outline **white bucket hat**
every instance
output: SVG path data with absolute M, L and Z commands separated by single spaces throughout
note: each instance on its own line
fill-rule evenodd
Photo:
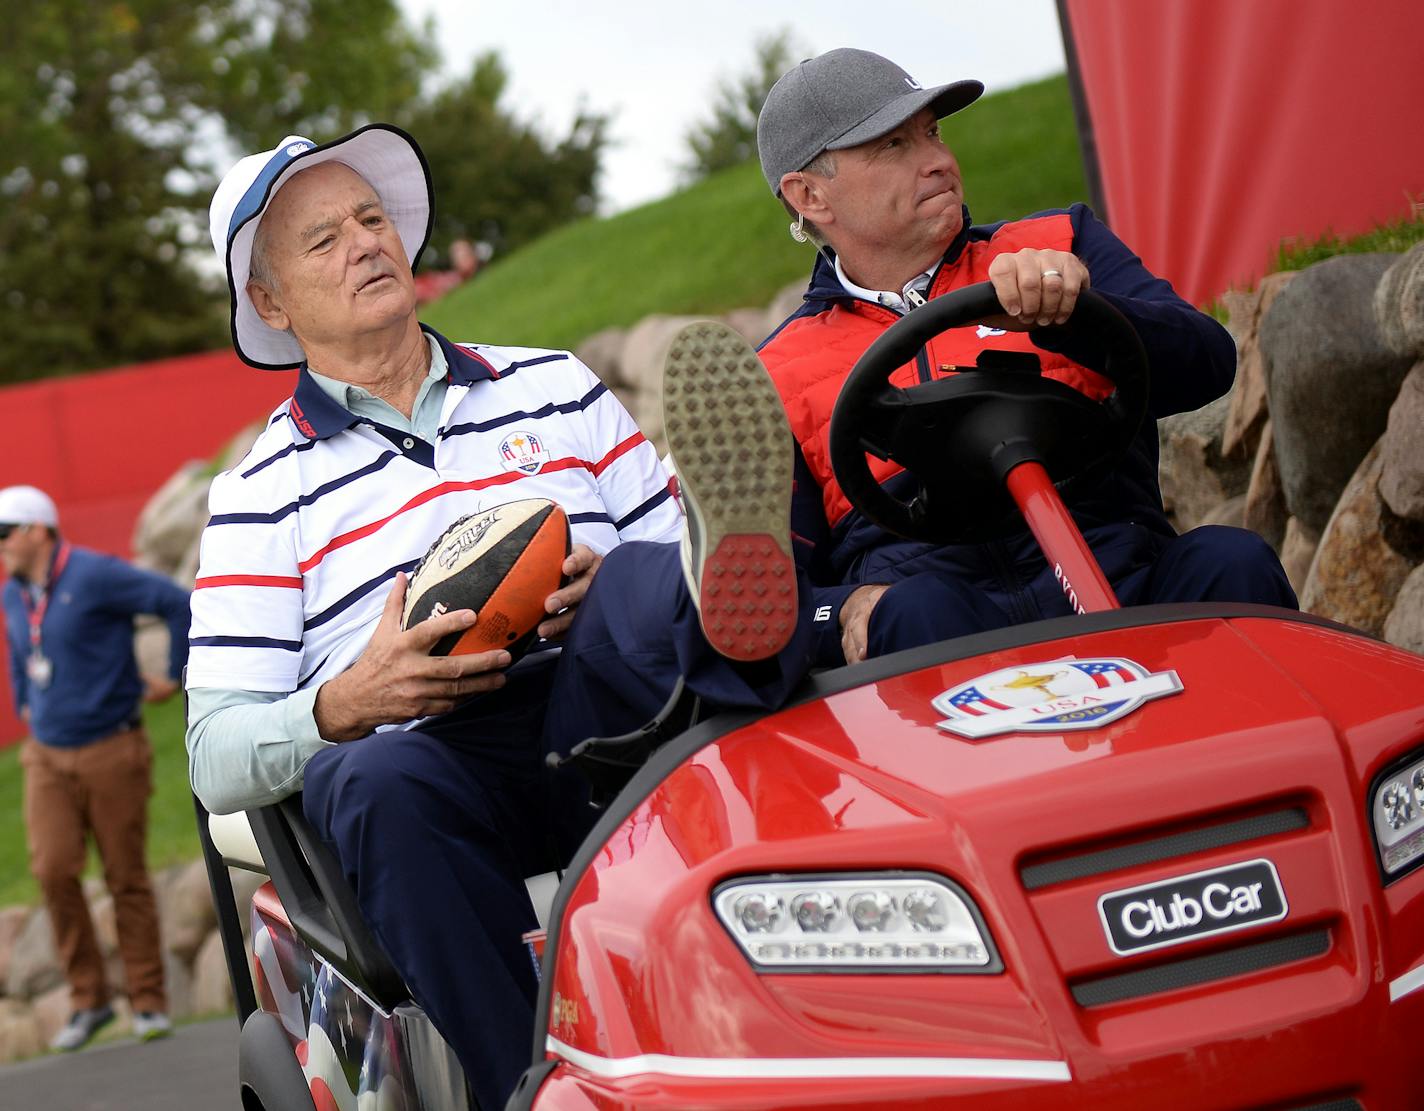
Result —
M 298 367 L 305 359 L 293 335 L 269 327 L 259 317 L 247 293 L 252 245 L 258 223 L 273 196 L 294 174 L 323 162 L 336 161 L 350 167 L 374 188 L 401 239 L 413 270 L 428 241 L 433 223 L 433 193 L 428 165 L 416 141 L 402 130 L 387 124 L 372 124 L 322 146 L 300 136 L 288 136 L 272 150 L 245 157 L 228 171 L 214 194 L 210 210 L 210 231 L 214 247 L 225 267 L 231 302 L 231 328 L 235 350 L 246 363 L 261 369 L 282 370 Z
M 58 516 L 55 504 L 51 498 L 36 487 L 25 485 L 17 485 L 0 489 L 0 524 L 30 525 L 37 524 L 52 528 L 58 528 Z

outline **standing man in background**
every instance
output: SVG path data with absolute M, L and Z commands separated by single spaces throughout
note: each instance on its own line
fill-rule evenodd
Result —
M 139 715 L 139 700 L 158 701 L 174 695 L 188 653 L 189 594 L 162 576 L 131 567 L 119 559 L 74 546 L 61 538 L 54 501 L 34 486 L 0 488 L 0 561 L 9 577 L 1 593 L 15 706 L 32 731 L 19 756 L 25 775 L 24 813 L 31 865 L 50 913 L 57 951 L 70 989 L 72 1015 L 50 1044 L 54 1050 L 77 1050 L 114 1017 L 102 957 L 80 882 L 89 833 L 96 842 L 115 909 L 118 937 L 136 1035 L 145 1041 L 170 1034 L 155 900 L 145 861 L 148 797 L 152 792 L 151 749 Z M 167 623 L 171 645 L 168 677 L 140 679 L 133 646 L 133 617 L 142 614 L 158 615 Z

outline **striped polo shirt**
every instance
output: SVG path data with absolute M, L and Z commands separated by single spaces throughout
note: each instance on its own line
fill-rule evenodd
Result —
M 573 540 L 601 554 L 626 540 L 677 541 L 682 518 L 656 453 L 619 402 L 587 367 L 567 352 L 453 343 L 426 328 L 438 343 L 449 368 L 446 394 L 433 444 L 347 411 L 302 371 L 293 398 L 278 408 L 245 460 L 213 481 L 192 604 L 188 686 L 287 693 L 323 682 L 349 667 L 366 646 L 397 571 L 411 572 L 436 537 L 456 519 L 509 501 L 546 497 L 568 514 Z

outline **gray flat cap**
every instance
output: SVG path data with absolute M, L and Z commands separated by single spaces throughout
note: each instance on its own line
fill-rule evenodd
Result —
M 852 147 L 890 132 L 927 106 L 941 119 L 973 103 L 985 90 L 981 81 L 965 80 L 925 89 L 896 64 L 873 52 L 843 47 L 805 61 L 783 75 L 772 88 L 759 116 L 757 130 L 758 149 L 764 174 L 774 194 L 779 195 L 782 175 L 799 170 L 825 151 Z

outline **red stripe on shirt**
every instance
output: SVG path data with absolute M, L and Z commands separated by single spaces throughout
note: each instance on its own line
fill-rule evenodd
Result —
M 196 579 L 193 590 L 217 587 L 234 586 L 252 586 L 302 589 L 304 579 L 297 577 L 254 575 L 227 575 L 225 576 L 212 576 Z
M 599 461 L 588 467 L 596 477 L 601 475 L 616 459 L 632 450 L 646 440 L 640 431 L 629 437 L 614 447 Z
M 373 534 L 398 517 L 435 499 L 449 493 L 476 490 L 512 483 L 533 476 L 522 472 L 512 471 L 500 475 L 474 480 L 444 483 L 426 490 L 383 519 L 377 520 L 335 537 L 320 549 L 298 564 L 298 569 L 305 574 L 318 564 L 333 551 Z M 538 473 L 577 468 L 593 469 L 593 465 L 582 459 L 570 457 L 546 463 Z

